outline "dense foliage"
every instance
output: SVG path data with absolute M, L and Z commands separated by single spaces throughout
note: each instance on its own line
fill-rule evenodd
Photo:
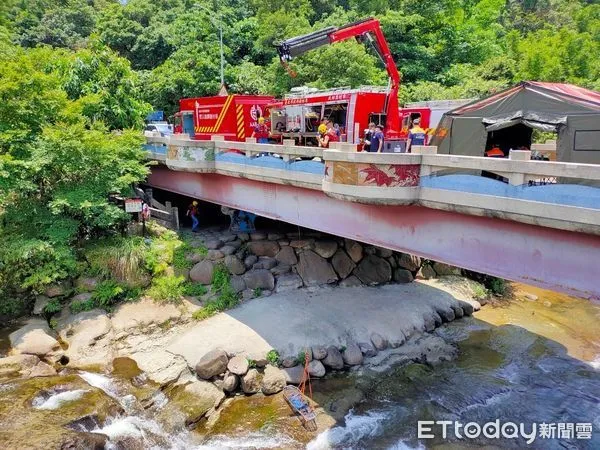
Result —
M 231 92 L 283 94 L 293 86 L 308 84 L 316 87 L 351 86 L 386 83 L 386 74 L 374 53 L 354 41 L 320 48 L 294 60 L 291 65 L 298 77 L 291 78 L 278 62 L 273 45 L 274 41 L 331 25 L 342 25 L 371 15 L 379 18 L 403 78 L 401 101 L 481 96 L 523 79 L 570 82 L 600 90 L 600 3 L 592 0 L 342 0 L 3 0 L 0 5 L 0 297 L 3 305 L 17 305 L 13 299 L 24 292 L 39 292 L 48 284 L 79 271 L 77 250 L 87 241 L 119 229 L 127 219 L 123 212 L 107 201 L 109 192 L 125 192 L 146 174 L 138 134 L 145 114 L 152 108 L 174 112 L 181 97 L 213 94 L 219 89 L 219 23 L 223 29 L 226 83 Z M 153 287 L 158 292 L 183 289 L 175 277 Z M 107 283 L 104 288 L 110 294 L 126 295 Z M 174 266 L 186 264 L 181 255 L 174 255 Z
M 283 94 L 293 86 L 308 84 L 319 87 L 385 84 L 385 74 L 376 56 L 354 41 L 318 49 L 295 60 L 291 65 L 298 77 L 292 78 L 278 65 L 273 44 L 276 40 L 332 25 L 342 25 L 371 15 L 380 19 L 395 59 L 403 75 L 402 101 L 467 97 L 483 95 L 524 79 L 570 82 L 600 90 L 600 4 L 593 0 L 443 0 L 426 2 L 414 0 L 161 0 L 6 0 L 0 11 L 1 37 L 28 49 L 45 43 L 56 48 L 77 49 L 106 46 L 128 60 L 143 82 L 143 96 L 155 109 L 176 110 L 179 97 L 213 94 L 219 89 L 219 49 L 217 24 L 222 22 L 226 64 L 226 83 L 232 92 Z M 120 104 L 118 113 L 105 100 L 102 105 L 88 105 L 95 113 L 116 116 L 110 119 L 121 125 L 138 104 Z M 122 83 L 120 90 L 108 83 L 103 89 L 112 89 L 117 102 L 130 94 L 130 87 Z M 75 80 L 85 79 L 94 63 L 83 58 L 83 67 L 75 69 Z

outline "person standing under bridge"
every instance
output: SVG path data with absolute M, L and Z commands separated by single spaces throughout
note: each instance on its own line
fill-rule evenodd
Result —
M 192 222 L 192 232 L 196 233 L 197 232 L 199 231 L 199 220 L 198 216 L 199 216 L 198 202 L 194 200 L 189 206 L 186 215 L 191 218 Z

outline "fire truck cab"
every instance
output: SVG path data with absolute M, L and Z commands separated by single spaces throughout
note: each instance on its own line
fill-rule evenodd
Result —
M 220 135 L 229 141 L 242 141 L 251 136 L 258 122 L 259 117 L 264 117 L 268 122 L 268 110 L 267 105 L 274 101 L 274 97 L 270 96 L 244 95 L 226 95 L 209 97 L 185 98 L 180 100 L 180 111 L 174 115 L 175 127 L 175 133 L 188 134 L 191 138 L 201 140 L 210 140 L 212 135 Z
M 341 142 L 360 144 L 365 129 L 370 121 L 384 125 L 386 116 L 377 112 L 382 110 L 386 99 L 386 89 L 377 87 L 363 87 L 358 89 L 340 88 L 325 90 L 319 90 L 312 88 L 296 88 L 281 101 L 274 102 L 269 106 L 271 121 L 271 130 L 272 136 L 277 138 L 294 139 L 301 145 L 317 145 L 318 127 L 323 121 L 328 120 L 339 128 Z

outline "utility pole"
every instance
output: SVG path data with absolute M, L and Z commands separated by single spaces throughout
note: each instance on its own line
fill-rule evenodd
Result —
M 208 13 L 208 17 L 214 27 L 218 29 L 219 33 L 220 47 L 220 74 L 221 88 L 225 87 L 224 78 L 224 62 L 223 39 L 223 32 L 222 21 L 218 15 L 219 18 L 217 22 L 212 16 L 213 13 L 216 13 L 216 8 L 217 6 L 216 1 L 213 1 L 213 7 L 215 11 L 211 11 L 206 7 L 200 4 L 194 4 L 193 6 L 200 9 L 204 10 Z

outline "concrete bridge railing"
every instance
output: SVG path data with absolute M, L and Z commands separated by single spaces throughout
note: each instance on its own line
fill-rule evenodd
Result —
M 174 170 L 204 173 L 214 173 L 272 183 L 292 185 L 322 191 L 332 197 L 367 204 L 396 205 L 421 205 L 428 208 L 449 210 L 471 215 L 498 217 L 521 222 L 574 231 L 600 234 L 600 167 L 594 165 L 530 160 L 530 151 L 512 151 L 508 159 L 447 155 L 438 155 L 435 147 L 415 147 L 412 154 L 397 154 L 357 153 L 353 145 L 335 142 L 330 149 L 295 146 L 293 140 L 286 140 L 282 145 L 258 144 L 252 139 L 242 142 L 230 142 L 217 135 L 210 141 L 196 141 L 176 136 L 170 138 L 147 136 L 148 156 Z

